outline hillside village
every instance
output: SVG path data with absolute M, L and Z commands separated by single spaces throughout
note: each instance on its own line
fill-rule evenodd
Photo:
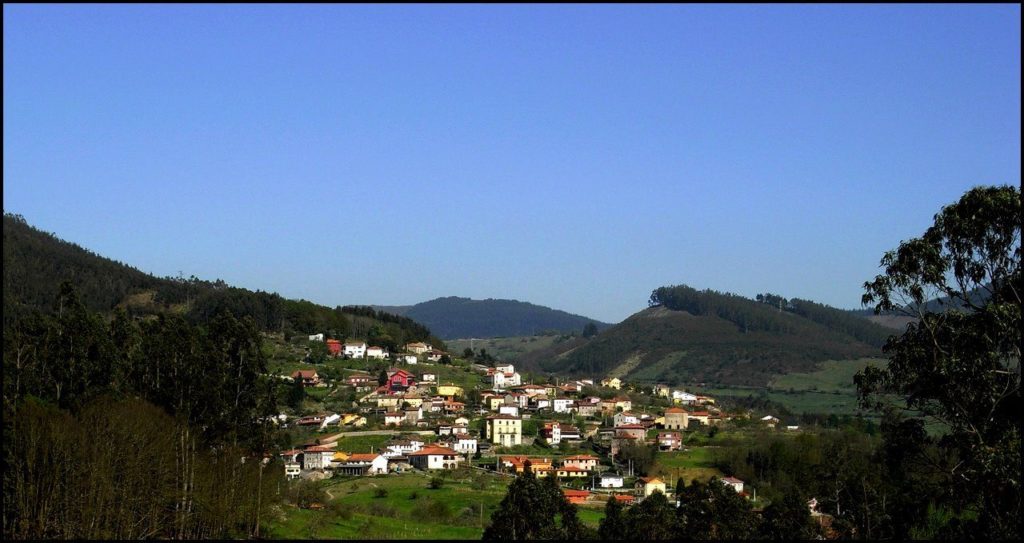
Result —
M 751 411 L 728 413 L 717 406 L 715 398 L 660 384 L 643 388 L 614 377 L 577 379 L 539 383 L 527 382 L 513 364 L 498 362 L 486 365 L 453 356 L 423 343 L 408 343 L 402 353 L 391 353 L 360 341 L 340 342 L 315 333 L 309 341 L 324 342 L 331 357 L 326 364 L 307 364 L 280 378 L 322 396 L 346 389 L 352 393 L 351 409 L 342 412 L 282 413 L 274 421 L 293 432 L 298 440 L 279 452 L 280 464 L 289 479 L 316 480 L 334 477 L 402 476 L 408 473 L 473 469 L 511 476 L 529 470 L 538 477 L 557 477 L 570 503 L 601 503 L 612 498 L 629 504 L 659 492 L 672 496 L 675 479 L 640 476 L 624 451 L 630 447 L 655 445 L 660 454 L 683 450 L 686 434 L 722 425 L 734 419 L 751 420 Z M 756 493 L 735 477 L 719 479 L 745 497 L 754 498 Z M 316 367 L 332 364 L 342 371 L 335 380 L 323 377 Z M 780 420 L 770 414 L 756 420 L 758 424 L 774 429 Z M 375 376 L 368 368 L 385 361 L 389 367 Z

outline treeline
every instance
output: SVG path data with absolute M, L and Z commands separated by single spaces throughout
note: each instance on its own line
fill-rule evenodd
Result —
M 228 312 L 239 318 L 249 317 L 261 331 L 282 333 L 286 336 L 324 333 L 329 337 L 343 340 L 352 337 L 365 338 L 373 344 L 395 350 L 404 343 L 424 341 L 444 350 L 444 344 L 423 325 L 413 320 L 364 307 L 351 306 L 330 308 L 303 300 L 286 300 L 278 294 L 232 287 L 221 280 L 207 281 L 194 276 L 157 278 L 126 265 L 101 256 L 28 225 L 22 216 L 4 213 L 4 327 L 38 310 L 46 311 L 58 293 L 58 286 L 65 281 L 73 282 L 84 307 L 107 315 L 122 307 L 130 317 L 153 317 L 161 315 L 181 314 L 193 325 L 205 324 L 218 314 Z
M 5 538 L 207 538 L 258 536 L 260 520 L 275 501 L 281 469 L 265 468 L 261 460 L 274 443 L 274 429 L 268 418 L 277 413 L 276 384 L 267 376 L 260 329 L 251 318 L 237 319 L 225 311 L 200 327 L 177 315 L 139 322 L 120 311 L 110 321 L 86 307 L 73 287 L 64 283 L 50 313 L 37 312 L 18 320 L 4 331 L 4 497 L 3 529 Z
M 61 240 L 52 234 L 41 231 L 27 224 L 22 216 L 4 212 L 3 221 L 3 275 L 4 327 L 37 309 L 48 308 L 58 293 L 58 288 L 63 280 L 76 283 L 82 302 L 93 311 L 109 311 L 131 294 L 140 290 L 159 287 L 161 280 L 122 263 L 101 257 L 75 244 Z
M 516 300 L 493 299 L 479 300 L 453 296 L 439 298 L 412 306 L 404 314 L 430 327 L 439 337 L 447 339 L 530 336 L 552 331 L 563 333 L 578 332 L 589 324 L 600 330 L 607 328 L 608 324 L 567 312 Z
M 794 334 L 803 331 L 802 323 L 786 316 L 794 315 L 823 326 L 832 332 L 849 336 L 861 342 L 876 347 L 882 348 L 892 331 L 852 313 L 808 300 L 798 299 L 787 299 L 779 295 L 768 293 L 758 294 L 754 300 L 730 293 L 722 293 L 708 289 L 700 291 L 684 285 L 657 288 L 653 291 L 649 300 L 649 306 L 662 305 L 670 309 L 686 311 L 699 316 L 716 316 L 736 324 L 743 331 L 761 331 L 779 334 Z

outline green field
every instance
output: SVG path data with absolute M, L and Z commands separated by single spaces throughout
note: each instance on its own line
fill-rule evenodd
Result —
M 478 352 L 482 349 L 486 349 L 487 353 L 501 361 L 516 362 L 524 353 L 549 347 L 561 341 L 565 341 L 565 336 L 553 335 L 544 335 L 540 336 L 530 336 L 495 338 L 470 340 L 466 339 L 450 340 L 445 342 L 452 353 L 461 355 L 464 350 L 471 347 Z
M 282 539 L 480 539 L 492 513 L 504 497 L 510 479 L 489 473 L 473 471 L 449 473 L 440 489 L 431 489 L 428 485 L 433 475 L 421 473 L 367 477 L 344 477 L 320 482 L 328 496 L 328 502 L 321 510 L 306 510 L 284 505 L 280 516 L 267 524 L 266 538 Z M 604 514 L 601 508 L 579 508 L 579 516 L 586 525 L 596 528 Z M 387 496 L 379 497 L 382 488 Z
M 693 388 L 696 392 L 713 396 L 725 396 L 742 397 L 766 394 L 767 398 L 784 406 L 795 413 L 813 413 L 829 415 L 853 415 L 859 412 L 853 378 L 856 373 L 868 366 L 884 364 L 885 360 L 870 358 L 847 361 L 828 361 L 821 363 L 814 372 L 794 373 L 775 377 L 767 388 L 714 386 Z
M 684 478 L 688 483 L 694 480 L 706 481 L 713 476 L 721 477 L 725 475 L 713 465 L 715 447 L 692 447 L 685 451 L 665 452 L 659 452 L 652 474 L 663 478 L 669 486 L 674 486 L 679 477 Z

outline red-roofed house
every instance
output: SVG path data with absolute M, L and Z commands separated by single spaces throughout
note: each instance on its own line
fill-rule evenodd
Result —
M 320 381 L 316 370 L 297 370 L 290 375 L 293 380 L 300 380 L 303 386 L 316 386 Z
M 574 455 L 562 459 L 561 464 L 564 467 L 571 467 L 589 471 L 595 469 L 598 463 L 598 458 L 590 455 Z
M 453 469 L 457 468 L 459 463 L 462 459 L 458 452 L 450 448 L 438 446 L 426 446 L 421 449 L 408 455 L 411 464 L 415 467 L 421 469 Z
M 336 462 L 334 465 L 334 472 L 348 475 L 366 475 L 387 474 L 388 460 L 385 456 L 374 453 L 368 454 L 352 454 L 344 462 Z
M 569 503 L 576 504 L 582 504 L 588 499 L 590 495 L 590 491 L 583 490 L 563 489 L 563 492 Z
M 336 357 L 340 355 L 342 351 L 342 345 L 340 341 L 335 339 L 327 339 L 325 342 L 330 355 Z

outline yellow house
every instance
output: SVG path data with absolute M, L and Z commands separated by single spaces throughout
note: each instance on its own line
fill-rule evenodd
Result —
M 437 385 L 437 394 L 440 396 L 463 396 L 463 391 L 462 387 L 457 386 L 453 384 L 449 384 L 445 385 Z
M 666 485 L 662 480 L 656 477 L 645 477 L 637 480 L 635 487 L 637 495 L 647 497 L 658 491 L 665 495 L 666 491 Z
M 388 396 L 377 396 L 377 408 L 398 407 L 400 404 L 400 397 L 395 396 L 386 395 Z
M 415 408 L 420 407 L 423 403 L 423 398 L 418 396 L 407 396 L 402 399 L 404 402 L 409 404 L 409 406 Z
M 609 379 L 605 379 L 601 381 L 601 385 L 611 388 L 617 389 L 621 389 L 622 382 L 618 377 L 614 377 Z
M 488 409 L 492 411 L 497 411 L 500 406 L 504 405 L 504 398 L 501 396 L 491 396 L 487 401 Z
M 486 418 L 485 436 L 491 443 L 506 446 L 522 445 L 522 419 L 508 415 L 499 415 Z
M 333 454 L 332 461 L 335 462 L 344 462 L 348 460 L 351 454 L 342 451 L 338 451 Z

